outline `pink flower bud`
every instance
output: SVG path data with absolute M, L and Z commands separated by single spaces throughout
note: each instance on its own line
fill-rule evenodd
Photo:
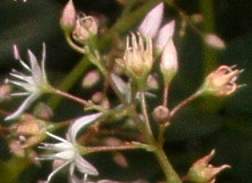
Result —
M 72 0 L 69 0 L 65 7 L 64 7 L 62 15 L 60 20 L 60 24 L 63 30 L 69 32 L 71 32 L 73 29 L 75 25 L 76 17 L 76 11 Z
M 172 20 L 161 28 L 157 36 L 156 45 L 155 45 L 158 50 L 158 51 L 162 51 L 167 43 L 171 40 L 174 34 L 175 28 L 175 22 L 176 21 Z
M 145 17 L 138 29 L 138 31 L 144 35 L 145 36 L 153 38 L 155 37 L 157 33 L 162 22 L 164 10 L 164 4 L 162 3 L 160 3 L 151 10 L 148 13 Z
M 178 63 L 177 52 L 175 46 L 172 39 L 171 41 L 170 39 L 166 45 L 162 53 L 161 58 L 160 68 L 164 79 L 165 85 L 169 85 L 170 82 L 173 78 L 177 72 L 178 68 Z
M 219 49 L 223 49 L 227 46 L 225 46 L 225 42 L 219 37 L 215 34 L 208 34 L 206 35 L 205 35 L 204 39 L 207 45 L 208 45 L 214 48 Z

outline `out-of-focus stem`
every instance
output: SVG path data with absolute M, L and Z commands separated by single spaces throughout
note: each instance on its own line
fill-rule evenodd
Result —
M 199 1 L 200 5 L 200 8 L 204 18 L 203 25 L 203 30 L 205 33 L 209 33 L 215 32 L 215 20 L 214 13 L 213 0 L 205 0 L 203 1 Z M 202 44 L 203 48 L 203 60 L 204 76 L 205 76 L 212 70 L 216 67 L 217 63 L 217 58 L 216 51 L 210 48 L 203 42 Z

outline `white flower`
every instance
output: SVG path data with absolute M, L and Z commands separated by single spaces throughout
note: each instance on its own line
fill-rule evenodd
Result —
M 49 150 L 55 152 L 55 153 L 47 155 L 42 156 L 37 159 L 42 160 L 63 160 L 63 164 L 61 165 L 51 172 L 47 179 L 47 183 L 49 183 L 54 175 L 62 169 L 67 166 L 70 165 L 69 171 L 70 175 L 70 177 L 74 177 L 74 171 L 76 167 L 80 173 L 84 174 L 84 179 L 86 179 L 88 174 L 89 175 L 93 175 L 95 176 L 99 174 L 95 167 L 87 161 L 81 156 L 77 147 L 78 145 L 76 142 L 76 138 L 79 131 L 84 127 L 93 122 L 99 117 L 101 116 L 101 113 L 95 113 L 97 114 L 88 115 L 77 119 L 69 129 L 67 133 L 67 140 L 47 132 L 47 135 L 59 141 L 59 143 L 52 144 L 48 143 L 44 143 L 39 147 L 42 149 Z
M 44 93 L 49 92 L 50 88 L 50 86 L 48 83 L 46 75 L 45 67 L 45 63 L 46 51 L 45 44 L 43 44 L 42 58 L 41 65 L 41 67 L 38 63 L 38 61 L 34 54 L 29 50 L 28 51 L 29 58 L 30 64 L 30 68 L 20 57 L 16 45 L 14 45 L 14 54 L 15 58 L 19 60 L 20 63 L 23 67 L 30 75 L 25 74 L 17 71 L 13 69 L 10 75 L 14 79 L 7 79 L 7 82 L 12 83 L 12 84 L 22 88 L 26 91 L 24 92 L 13 93 L 10 95 L 15 96 L 28 96 L 15 112 L 5 118 L 5 120 L 10 120 L 14 119 L 18 117 L 39 97 Z

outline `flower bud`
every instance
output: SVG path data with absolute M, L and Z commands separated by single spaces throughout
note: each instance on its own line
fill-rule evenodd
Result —
M 0 102 L 10 99 L 10 94 L 12 90 L 11 86 L 7 84 L 2 84 L 4 85 L 0 85 Z
M 162 124 L 166 123 L 169 119 L 170 115 L 170 112 L 168 108 L 164 106 L 160 105 L 161 106 L 156 107 L 153 112 L 153 117 L 155 121 L 161 124 Z
M 155 45 L 155 46 L 159 52 L 162 52 L 166 45 L 171 39 L 172 41 L 173 34 L 174 36 L 175 28 L 175 21 L 173 20 L 171 21 L 162 27 L 159 32 L 157 38 Z
M 158 5 L 153 8 L 153 9 L 149 11 L 140 25 L 138 29 L 139 32 L 143 35 L 147 37 L 154 38 L 156 35 L 162 22 L 164 10 L 164 5 L 163 3 L 159 3 Z
M 69 0 L 65 7 L 64 7 L 62 15 L 60 20 L 60 24 L 62 29 L 67 32 L 71 32 L 73 29 L 75 25 L 76 17 L 76 12 L 73 2 L 73 0 Z
M 230 66 L 222 65 L 217 69 L 209 74 L 206 78 L 204 83 L 200 89 L 203 94 L 208 94 L 216 96 L 227 96 L 233 93 L 239 88 L 242 86 L 236 83 L 238 77 L 243 71 L 244 70 L 235 69 L 235 66 Z
M 88 72 L 83 79 L 82 84 L 83 87 L 86 88 L 91 88 L 95 86 L 100 80 L 101 79 L 99 73 L 97 71 L 93 70 L 89 72 Z
M 230 165 L 225 164 L 218 167 L 216 167 L 209 163 L 212 159 L 215 153 L 215 150 L 212 150 L 209 154 L 196 161 L 192 166 L 189 171 L 186 178 L 189 181 L 197 183 L 210 183 L 215 182 L 216 176 L 225 169 L 230 168 L 231 168 Z
M 212 33 L 205 35 L 204 40 L 206 44 L 216 49 L 223 49 L 227 46 L 225 46 L 225 42 L 219 37 L 215 34 L 210 34 Z
M 73 33 L 73 39 L 79 43 L 81 44 L 85 44 L 87 40 L 98 33 L 98 26 L 97 22 L 93 16 L 87 16 L 85 15 L 82 17 L 77 18 L 75 27 Z
M 166 45 L 161 56 L 161 58 L 160 69 L 163 76 L 164 82 L 164 83 L 167 87 L 176 74 L 178 69 L 178 63 L 177 52 L 174 44 L 172 40 L 170 40 Z

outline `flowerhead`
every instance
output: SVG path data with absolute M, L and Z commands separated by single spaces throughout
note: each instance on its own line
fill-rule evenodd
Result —
M 126 45 L 126 49 L 124 53 L 123 62 L 123 64 L 126 69 L 127 74 L 134 79 L 137 80 L 145 81 L 148 75 L 152 68 L 153 62 L 153 54 L 152 41 L 150 37 L 144 37 L 142 36 L 143 35 L 131 33 L 127 38 Z
M 19 92 L 10 94 L 13 96 L 28 96 L 15 112 L 5 118 L 5 120 L 10 120 L 15 119 L 21 115 L 35 100 L 43 94 L 50 91 L 50 86 L 47 80 L 46 72 L 45 69 L 45 65 L 46 51 L 45 44 L 43 44 L 42 58 L 41 65 L 41 67 L 38 63 L 38 61 L 35 55 L 29 50 L 28 51 L 30 66 L 29 66 L 20 58 L 16 45 L 14 45 L 14 52 L 15 58 L 19 60 L 20 63 L 26 71 L 26 73 L 19 72 L 13 69 L 10 75 L 13 79 L 7 79 L 7 82 L 12 84 L 23 89 L 25 91 L 23 92 Z
M 60 141 L 57 143 L 44 143 L 39 147 L 42 149 L 48 150 L 54 152 L 51 154 L 45 155 L 40 157 L 39 160 L 61 160 L 64 162 L 54 170 L 50 174 L 47 179 L 47 183 L 49 183 L 55 174 L 65 167 L 70 165 L 69 169 L 70 177 L 74 177 L 74 172 L 76 168 L 80 173 L 82 173 L 85 179 L 87 175 L 93 175 L 95 176 L 99 174 L 95 167 L 83 158 L 80 154 L 76 140 L 79 131 L 84 127 L 97 120 L 96 119 L 101 116 L 101 113 L 96 113 L 79 118 L 72 124 L 67 133 L 67 139 L 64 139 L 60 137 L 47 132 L 47 135 L 53 138 L 54 139 Z
M 202 85 L 201 89 L 204 94 L 208 94 L 218 96 L 227 96 L 233 93 L 239 88 L 242 86 L 236 83 L 239 76 L 243 71 L 243 70 L 236 69 L 236 67 L 234 66 L 229 67 L 231 66 L 222 65 L 214 71 L 209 74 L 205 80 L 204 84 Z

